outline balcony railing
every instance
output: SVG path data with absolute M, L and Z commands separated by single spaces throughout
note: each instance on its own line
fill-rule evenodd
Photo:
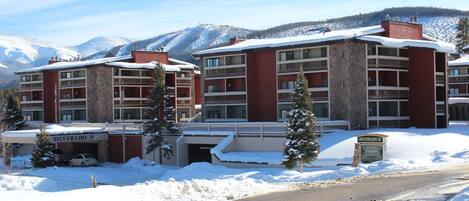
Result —
M 177 79 L 177 86 L 191 86 L 191 80 L 189 79 Z
M 233 95 L 229 96 L 206 96 L 205 99 L 205 103 L 208 104 L 233 104 L 242 103 L 246 103 L 246 97 L 243 95 Z
M 368 95 L 369 99 L 408 99 L 409 97 L 409 91 L 407 90 L 369 90 Z
M 462 83 L 469 82 L 469 76 L 463 76 L 459 77 L 449 77 L 449 83 Z
M 205 72 L 205 76 L 206 78 L 223 77 L 229 77 L 240 76 L 244 76 L 245 74 L 245 67 L 241 67 L 239 68 L 232 68 L 214 69 L 206 69 Z
M 41 103 L 23 103 L 23 102 L 19 105 L 21 105 L 22 110 L 29 109 L 43 109 L 43 105 L 42 101 Z
M 68 102 L 60 102 L 60 108 L 85 108 L 86 106 L 86 101 L 72 101 Z
M 151 79 L 147 79 L 138 77 L 134 78 L 114 78 L 114 85 L 152 85 L 152 81 Z
M 86 80 L 84 79 L 78 79 L 76 80 L 70 80 L 62 81 L 60 82 L 60 86 L 61 88 L 70 87 L 81 87 L 86 86 Z
M 325 61 L 316 61 L 310 62 L 298 63 L 280 64 L 279 67 L 278 72 L 280 73 L 284 73 L 299 72 L 302 65 L 304 72 L 310 72 L 327 70 L 327 60 L 323 60 Z
M 42 90 L 43 86 L 43 84 L 41 83 L 31 83 L 23 84 L 24 83 L 20 84 L 20 89 L 23 90 Z

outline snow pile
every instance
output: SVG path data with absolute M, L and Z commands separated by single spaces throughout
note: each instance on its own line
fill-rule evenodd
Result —
M 312 166 L 334 166 L 340 164 L 352 164 L 354 144 L 357 140 L 356 135 L 368 133 L 376 133 L 388 135 L 387 148 L 387 156 L 393 163 L 412 168 L 434 166 L 443 163 L 455 163 L 469 161 L 467 157 L 467 152 L 469 152 L 469 130 L 467 126 L 456 126 L 446 129 L 394 129 L 380 130 L 358 131 L 339 131 L 326 134 L 319 138 L 321 152 L 319 154 L 317 160 L 311 163 Z M 239 152 L 217 153 L 217 157 L 224 161 L 251 163 L 266 163 L 276 165 L 281 165 L 282 153 L 280 152 Z
M 15 191 L 24 190 L 39 190 L 39 191 L 43 190 L 45 191 L 50 190 L 54 190 L 56 184 L 53 182 L 45 178 L 36 177 L 22 176 L 0 175 L 0 193 L 1 195 L 1 191 L 6 191 L 17 190 Z
M 456 53 L 455 46 L 454 44 L 449 43 L 441 41 L 431 41 L 421 40 L 403 39 L 399 39 L 380 36 L 371 35 L 368 35 L 364 36 L 358 37 L 359 40 L 375 42 L 377 42 L 387 47 L 401 48 L 406 47 L 416 47 L 429 48 L 434 49 L 440 52 L 452 53 Z
M 448 65 L 449 67 L 454 66 L 469 66 L 469 55 L 465 55 L 467 56 L 464 56 L 458 59 L 451 61 L 448 62 Z
M 469 98 L 465 97 L 451 97 L 450 99 L 449 97 L 448 104 L 452 105 L 450 104 L 469 104 Z
M 449 200 L 450 201 L 468 201 L 469 199 L 469 187 L 465 189 Z
M 169 167 L 165 166 L 163 166 L 153 161 L 143 160 L 137 157 L 135 157 L 131 159 L 126 163 L 122 166 L 125 168 L 131 169 L 135 171 L 145 172 L 149 174 L 156 175 L 161 175 L 168 170 Z
M 46 126 L 46 131 L 48 135 L 52 135 L 71 134 L 92 133 L 102 133 L 107 132 L 107 128 L 91 127 L 66 127 L 54 124 Z M 36 136 L 40 131 L 39 129 L 34 129 L 30 130 L 22 130 L 8 131 L 1 133 L 2 137 L 16 137 L 31 138 L 31 137 L 35 138 Z

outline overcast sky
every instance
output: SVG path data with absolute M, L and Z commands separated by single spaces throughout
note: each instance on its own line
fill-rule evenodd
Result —
M 318 20 L 381 10 L 388 7 L 413 6 L 429 6 L 469 10 L 469 3 L 465 0 L 326 0 L 290 0 L 200 0 L 0 0 L 0 34 L 13 35 L 50 41 L 63 45 L 75 45 L 97 36 L 120 36 L 137 39 L 146 38 L 196 25 L 200 23 L 223 24 L 252 29 L 263 29 L 290 22 Z

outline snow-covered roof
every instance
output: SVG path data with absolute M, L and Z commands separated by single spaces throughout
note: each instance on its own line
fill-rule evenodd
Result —
M 464 56 L 458 59 L 451 61 L 448 62 L 448 66 L 469 66 L 469 55 L 465 55 L 467 56 Z
M 435 51 L 450 53 L 454 53 L 456 52 L 455 47 L 453 44 L 441 41 L 420 40 L 406 39 L 399 39 L 380 36 L 371 35 L 367 35 L 365 36 L 361 36 L 357 38 L 360 40 L 373 42 L 377 42 L 385 46 L 390 47 L 398 48 L 407 47 L 414 47 L 429 48 L 437 50 Z
M 54 63 L 52 64 L 36 67 L 22 70 L 15 72 L 18 73 L 35 72 L 45 70 L 51 70 L 62 69 L 71 68 L 82 67 L 86 66 L 104 64 L 104 63 L 113 62 L 127 60 L 133 58 L 129 55 L 127 56 L 112 57 L 97 59 L 81 61 L 76 61 L 66 62 L 68 61 Z
M 15 73 L 22 73 L 35 72 L 45 70 L 52 70 L 72 68 L 83 67 L 94 65 L 105 64 L 108 66 L 116 66 L 124 68 L 140 68 L 155 69 L 157 62 L 153 61 L 148 63 L 137 63 L 125 62 L 125 60 L 132 59 L 132 56 L 128 55 L 126 56 L 112 57 L 81 61 L 59 62 L 52 64 L 31 68 L 18 71 Z M 186 70 L 194 70 L 199 68 L 196 65 L 186 62 L 171 58 L 169 58 L 170 64 L 160 64 L 164 67 L 165 71 L 174 72 L 179 72 L 181 69 Z
M 469 98 L 467 97 L 451 97 L 450 99 L 449 97 L 448 104 L 452 105 L 450 104 L 460 104 L 462 103 L 469 104 Z
M 235 52 L 252 49 L 263 48 L 271 48 L 287 46 L 296 45 L 316 43 L 348 39 L 355 38 L 360 36 L 380 33 L 385 31 L 379 24 L 374 26 L 364 27 L 352 29 L 340 30 L 328 32 L 322 34 L 306 35 L 290 37 L 279 38 L 259 39 L 252 39 L 241 42 L 233 45 L 221 47 L 195 52 L 193 55 L 195 56 L 207 54 L 211 54 L 225 52 Z
M 157 62 L 153 61 L 152 62 L 146 63 L 139 63 L 121 62 L 114 62 L 106 63 L 106 65 L 111 66 L 115 66 L 123 68 L 127 68 L 132 69 L 132 68 L 137 69 L 143 69 L 141 68 L 149 69 L 153 69 L 157 66 Z M 177 65 L 173 65 L 161 64 L 165 70 L 165 71 L 172 72 L 178 72 L 182 69 Z
M 46 126 L 46 130 L 45 130 L 48 135 L 56 135 L 73 134 L 94 133 L 102 133 L 107 132 L 107 129 L 103 128 L 95 127 L 65 127 L 58 125 L 53 124 L 55 125 L 50 125 Z M 29 130 L 24 130 L 6 131 L 2 133 L 2 137 L 15 137 L 15 138 L 19 137 L 28 138 L 35 137 L 40 133 L 40 129 L 33 129 Z

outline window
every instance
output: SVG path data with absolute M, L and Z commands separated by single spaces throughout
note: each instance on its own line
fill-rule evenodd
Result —
M 73 77 L 76 78 L 81 77 L 85 77 L 85 70 L 79 70 L 77 71 L 73 71 Z
M 71 78 L 72 77 L 72 73 L 70 72 L 61 72 L 61 78 L 64 79 Z
M 398 56 L 398 49 L 396 48 L 379 47 L 378 47 L 378 55 L 385 56 Z
M 314 103 L 313 106 L 313 111 L 316 117 L 319 118 L 328 118 L 328 103 Z
M 238 65 L 245 64 L 245 57 L 244 55 L 241 55 L 237 56 L 227 56 L 226 59 L 226 65 Z
M 292 80 L 285 80 L 287 81 L 282 81 L 281 83 L 281 87 L 279 88 L 284 89 L 294 89 L 294 81 Z
M 369 102 L 368 105 L 369 103 L 368 110 L 369 110 L 368 114 L 370 117 L 374 117 L 377 116 L 377 102 Z
M 122 118 L 119 116 L 121 116 L 120 113 L 120 109 L 114 109 L 114 119 L 118 120 Z
M 61 111 L 60 112 L 60 121 L 64 121 L 67 122 L 72 121 L 72 112 L 73 114 L 72 110 L 63 110 Z
M 280 55 L 279 54 L 280 61 L 284 61 L 293 60 L 301 59 L 302 54 L 301 51 L 302 50 L 294 50 L 290 51 L 283 51 L 279 53 Z
M 86 119 L 86 110 L 74 110 L 74 119 L 72 120 L 77 121 L 85 121 Z
M 31 75 L 24 75 L 26 76 L 21 76 L 21 82 L 28 82 L 32 81 L 32 79 Z
M 42 79 L 42 75 L 36 74 L 35 74 L 31 76 L 31 81 L 41 81 Z
M 130 76 L 139 77 L 140 75 L 140 71 L 132 70 L 121 70 L 121 76 Z
M 376 55 L 376 45 L 374 45 L 368 44 L 368 50 L 367 48 L 368 55 Z
M 225 107 L 223 106 L 206 106 L 206 118 L 209 119 L 221 119 L 225 118 Z
M 288 113 L 290 112 L 292 105 L 288 104 L 279 104 L 278 107 L 278 118 L 281 119 L 287 119 L 288 117 Z
M 208 88 L 208 92 L 220 92 L 221 91 L 219 86 L 217 85 L 208 85 L 207 90 Z
M 43 111 L 33 111 L 32 114 L 32 121 L 42 121 L 43 119 Z
M 246 107 L 243 105 L 239 106 L 227 106 L 227 118 L 236 119 L 242 119 L 246 118 Z
M 210 58 L 206 59 L 206 66 L 209 67 L 222 66 L 224 65 L 223 62 L 222 58 Z
M 140 109 L 122 109 L 122 116 L 124 120 L 134 120 L 138 119 L 137 120 L 141 118 Z
M 450 75 L 460 75 L 460 70 L 458 69 L 450 69 Z
M 327 57 L 327 48 L 325 47 L 321 47 L 323 48 L 316 48 L 304 49 L 303 52 L 303 59 L 316 58 Z
M 450 93 L 451 95 L 455 95 L 459 94 L 459 88 L 450 88 Z
M 398 116 L 398 103 L 396 102 L 379 102 L 379 116 Z

